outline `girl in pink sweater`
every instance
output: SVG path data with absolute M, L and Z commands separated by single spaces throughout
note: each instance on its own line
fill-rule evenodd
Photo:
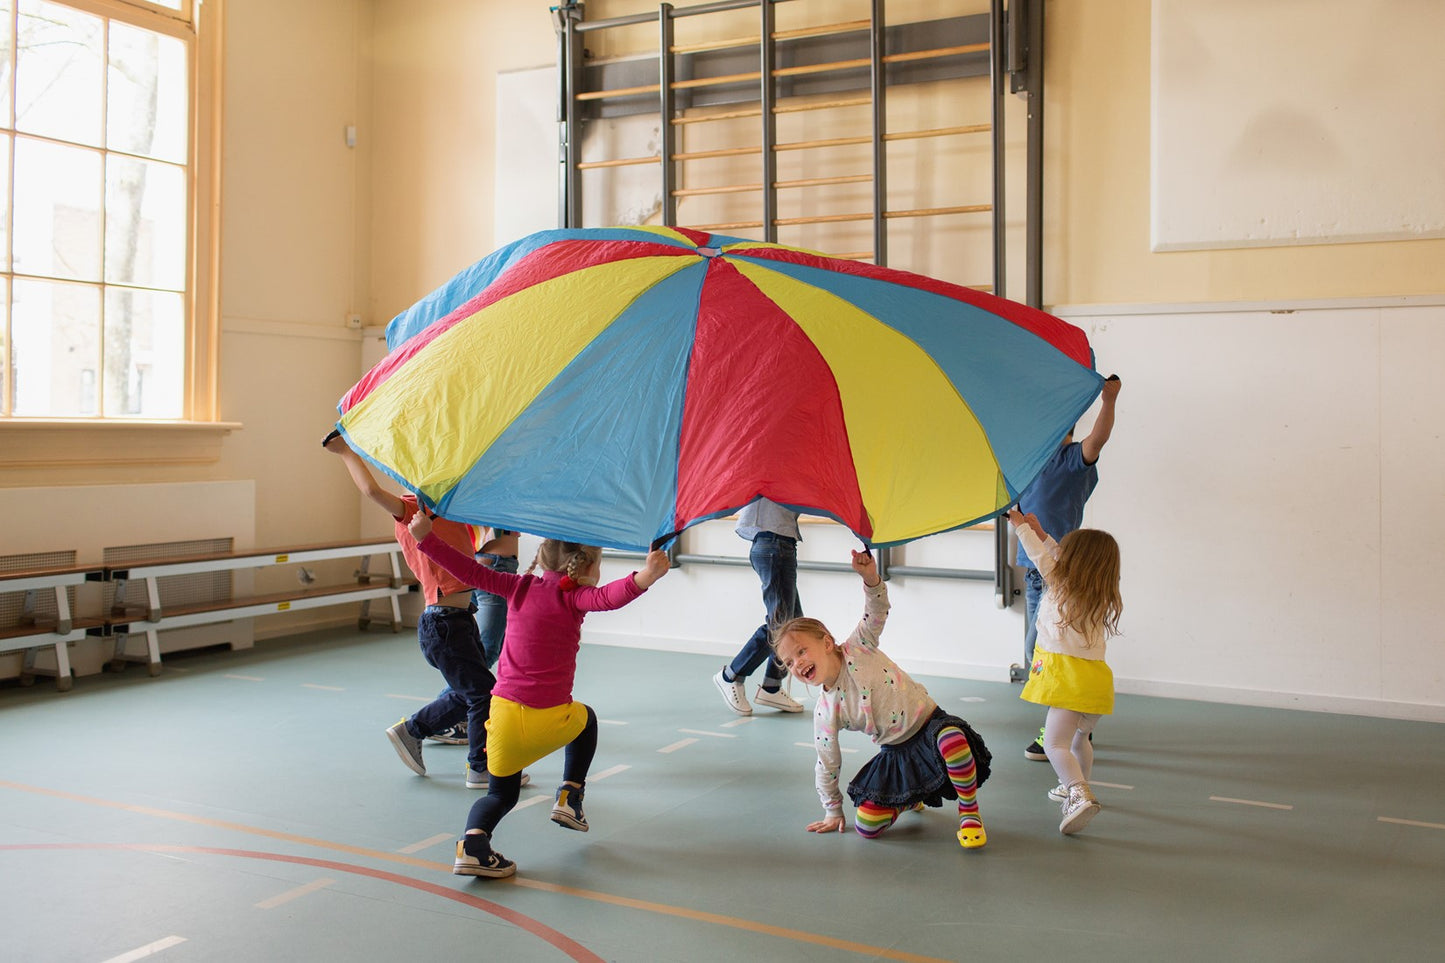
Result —
M 666 552 L 650 552 L 642 570 L 603 586 L 596 586 L 601 555 L 600 548 L 549 539 L 543 541 L 532 567 L 542 569 L 542 576 L 510 574 L 484 567 L 431 533 L 431 519 L 419 512 L 409 527 L 421 551 L 461 581 L 506 599 L 508 611 L 507 631 L 493 690 L 487 742 L 488 794 L 472 805 L 465 836 L 456 843 L 454 874 L 500 878 L 514 875 L 516 864 L 491 848 L 492 830 L 518 802 L 523 767 L 565 746 L 563 783 L 557 791 L 550 819 L 562 827 L 584 832 L 589 829 L 582 807 L 586 776 L 596 748 L 597 724 L 594 709 L 571 698 L 583 620 L 587 612 L 619 609 L 634 600 L 670 569 Z

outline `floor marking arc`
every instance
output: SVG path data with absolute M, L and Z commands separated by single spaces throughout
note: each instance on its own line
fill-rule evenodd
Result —
M 584 963 L 605 963 L 602 958 L 571 938 L 533 919 L 499 904 L 451 888 L 378 869 L 308 857 L 215 847 L 161 844 L 79 843 L 2 845 L 0 850 L 98 849 L 149 852 L 184 852 L 265 860 L 317 867 L 337 872 L 368 877 L 418 890 L 485 911 L 552 945 L 572 959 Z
M 502 883 L 659 914 L 694 920 L 795 941 L 827 946 L 862 955 L 913 963 L 949 963 L 946 960 L 836 939 L 748 920 L 593 891 L 563 886 L 523 877 L 514 877 Z M 431 872 L 446 868 L 448 864 L 315 838 L 187 814 L 0 780 L 0 788 L 209 827 L 229 830 L 424 869 Z M 397 877 L 432 892 L 463 902 L 474 899 L 441 886 Z M 23 848 L 86 848 L 92 844 L 37 844 L 33 845 L 0 845 L 0 851 Z M 324 867 L 335 866 L 346 872 L 345 865 L 310 859 L 309 864 Z M 159 846 L 132 846 L 131 848 L 160 852 L 167 848 Z M 480 905 L 488 901 L 478 900 L 473 905 Z M 377 876 L 381 871 L 366 870 Z M 280 861 L 288 857 L 274 856 Z

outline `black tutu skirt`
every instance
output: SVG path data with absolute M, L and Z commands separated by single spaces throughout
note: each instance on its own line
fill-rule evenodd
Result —
M 967 722 L 936 707 L 926 724 L 912 737 L 902 744 L 881 746 L 879 752 L 861 768 L 849 785 L 847 791 L 855 806 L 867 801 L 895 808 L 907 808 L 921 802 L 930 807 L 941 807 L 945 800 L 957 800 L 957 794 L 937 745 L 938 731 L 951 726 L 960 729 L 966 737 L 975 761 L 977 786 L 982 786 L 990 772 L 991 754 L 978 734 Z

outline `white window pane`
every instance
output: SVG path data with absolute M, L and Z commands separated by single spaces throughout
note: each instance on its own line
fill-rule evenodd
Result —
M 105 409 L 108 416 L 156 419 L 175 419 L 183 417 L 185 339 L 184 306 L 181 295 L 176 294 L 113 288 L 107 288 L 105 299 Z
M 116 150 L 184 163 L 187 155 L 188 118 L 186 45 L 181 40 L 113 21 L 110 27 L 107 126 L 107 146 Z
M 12 406 L 10 394 L 13 378 L 10 365 L 5 363 L 6 355 L 5 349 L 9 328 L 9 277 L 0 277 L 0 414 L 8 414 Z
M 99 414 L 98 405 L 100 378 L 100 288 L 94 285 L 16 279 L 14 285 L 12 344 L 15 416 L 87 417 Z
M 14 270 L 18 273 L 100 281 L 102 176 L 100 155 L 94 151 L 19 138 L 15 146 Z
M 181 290 L 184 286 L 186 257 L 186 186 L 184 169 L 173 165 L 110 155 L 107 162 L 105 240 L 105 275 L 108 282 Z
M 12 0 L 0 0 L 0 40 L 0 63 L 7 65 L 0 73 L 0 123 L 8 126 L 10 106 L 13 87 L 11 74 L 8 66 L 11 61 L 11 52 L 14 46 L 13 39 L 13 7 Z
M 17 50 L 16 83 L 16 129 L 69 141 L 100 146 L 103 97 L 102 19 L 56 4 L 21 0 Z
M 10 154 L 13 142 L 12 136 L 7 133 L 0 136 L 0 270 L 8 271 L 10 267 L 10 249 L 9 240 L 10 226 L 9 205 Z

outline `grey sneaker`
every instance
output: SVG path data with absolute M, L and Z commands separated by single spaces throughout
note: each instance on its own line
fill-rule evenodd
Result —
M 463 721 L 449 728 L 425 737 L 430 741 L 443 744 L 454 745 L 465 745 L 469 743 L 467 722 Z
M 787 713 L 797 713 L 802 712 L 804 708 L 803 704 L 792 698 L 790 694 L 782 690 L 772 691 L 759 687 L 753 700 L 754 704 L 771 708 Z
M 485 790 L 489 789 L 489 773 L 485 770 L 478 772 L 467 765 L 466 770 L 466 787 L 470 789 Z M 527 786 L 530 782 L 530 775 L 522 771 L 519 786 Z
M 1074 834 L 1082 830 L 1100 810 L 1101 806 L 1086 783 L 1080 783 L 1069 788 L 1067 799 L 1062 803 L 1061 810 L 1063 817 L 1059 827 L 1060 833 L 1066 835 Z
M 585 789 L 564 784 L 556 791 L 556 800 L 551 812 L 551 820 L 563 827 L 587 833 L 589 827 L 582 806 Z
M 495 878 L 501 878 L 513 876 L 516 870 L 515 863 L 491 848 L 489 837 L 483 833 L 467 834 L 457 842 L 453 871 L 454 875 Z
M 403 763 L 417 775 L 426 775 L 422 752 L 422 741 L 411 735 L 406 728 L 406 720 L 404 719 L 388 729 L 386 734 Z
M 724 669 L 720 671 L 712 677 L 715 684 L 721 693 L 725 702 L 731 710 L 741 715 L 751 715 L 753 711 L 745 696 L 745 690 L 741 678 L 728 683 L 724 678 Z

